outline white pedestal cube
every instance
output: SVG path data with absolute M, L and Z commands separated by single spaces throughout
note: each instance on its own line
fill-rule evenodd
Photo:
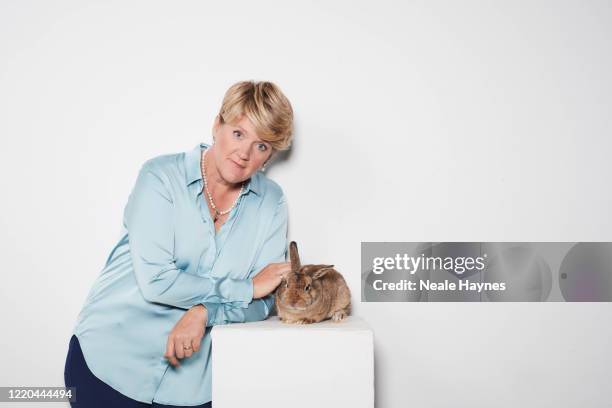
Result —
M 262 321 L 214 326 L 212 330 L 212 400 L 215 408 L 261 407 L 276 408 L 374 407 L 374 376 L 373 331 L 360 317 L 352 316 L 337 324 L 329 320 L 315 324 L 297 325 L 282 323 L 276 315 Z

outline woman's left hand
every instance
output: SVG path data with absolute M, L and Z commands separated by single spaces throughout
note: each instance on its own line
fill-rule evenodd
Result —
M 179 359 L 192 356 L 193 353 L 199 351 L 202 337 L 204 336 L 207 320 L 207 309 L 202 305 L 197 305 L 188 310 L 175 325 L 168 337 L 166 352 L 164 355 L 174 367 L 180 367 Z

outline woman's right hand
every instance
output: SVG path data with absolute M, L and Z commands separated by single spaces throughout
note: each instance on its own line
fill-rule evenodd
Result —
M 275 290 L 285 275 L 291 272 L 291 262 L 282 262 L 280 263 L 271 263 L 261 270 L 253 279 L 253 299 L 261 298 L 269 294 Z

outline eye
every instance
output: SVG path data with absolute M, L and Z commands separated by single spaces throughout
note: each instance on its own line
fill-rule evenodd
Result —
M 241 136 L 241 132 L 237 130 L 236 129 L 233 133 L 233 135 L 237 138 L 239 138 Z
M 310 289 L 310 284 L 307 284 L 304 289 L 305 291 L 309 291 Z
M 268 150 L 268 148 L 264 143 L 260 143 L 259 145 L 258 143 L 258 149 L 262 152 L 264 152 Z

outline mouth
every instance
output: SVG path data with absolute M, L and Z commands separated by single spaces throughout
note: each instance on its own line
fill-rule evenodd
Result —
M 237 163 L 231 159 L 228 159 L 234 166 L 240 169 L 244 170 L 246 167 L 247 166 L 242 166 Z
M 241 169 L 243 169 L 247 166 L 243 166 L 237 163 L 231 159 L 227 159 L 238 168 Z

